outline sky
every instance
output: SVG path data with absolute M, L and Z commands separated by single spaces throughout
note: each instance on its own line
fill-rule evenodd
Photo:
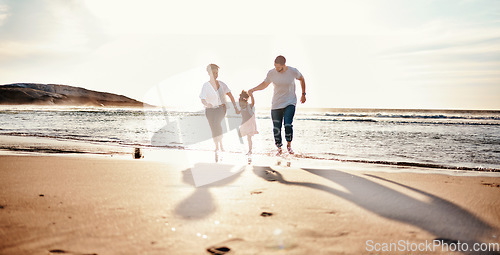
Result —
M 306 79 L 307 102 L 299 107 L 324 108 L 462 109 L 500 110 L 500 0 L 378 0 L 322 1 L 318 0 L 286 1 L 193 0 L 179 1 L 151 0 L 0 0 L 0 84 L 27 82 L 36 83 L 62 84 L 120 94 L 152 104 L 185 109 L 203 109 L 198 97 L 202 84 L 209 78 L 204 68 L 211 62 L 220 66 L 219 79 L 227 84 L 236 98 L 243 89 L 247 90 L 261 83 L 271 68 L 276 55 L 285 55 L 288 65 L 297 68 Z M 255 94 L 257 107 L 270 107 L 272 91 L 272 86 Z M 301 92 L 297 81 L 297 94 Z

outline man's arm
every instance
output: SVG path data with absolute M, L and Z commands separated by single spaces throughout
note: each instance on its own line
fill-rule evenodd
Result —
M 304 76 L 301 76 L 299 79 L 299 80 L 301 84 L 302 94 L 301 99 L 301 103 L 305 103 L 306 101 L 306 86 Z
M 248 92 L 251 96 L 253 93 L 253 92 L 265 89 L 266 88 L 269 86 L 270 82 L 265 82 L 265 81 L 263 82 L 257 86 L 249 90 Z

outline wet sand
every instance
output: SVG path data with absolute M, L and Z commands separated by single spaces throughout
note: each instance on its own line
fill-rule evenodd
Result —
M 263 164 L 249 165 L 226 162 L 218 163 L 199 162 L 187 167 L 177 155 L 165 155 L 164 162 L 101 157 L 62 156 L 2 155 L 0 161 L 0 254 L 262 254 L 451 254 L 437 247 L 434 251 L 377 251 L 383 244 L 401 241 L 418 244 L 437 240 L 449 243 L 500 243 L 500 179 L 498 174 L 448 174 L 405 172 L 387 166 L 379 166 L 375 169 L 365 169 L 363 164 L 336 163 L 322 167 L 285 167 Z

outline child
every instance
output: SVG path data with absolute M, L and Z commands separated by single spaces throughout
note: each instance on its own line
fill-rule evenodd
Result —
M 247 136 L 249 149 L 247 155 L 252 155 L 252 136 L 258 133 L 256 125 L 254 105 L 255 103 L 253 95 L 251 96 L 245 91 L 243 90 L 240 95 L 239 99 L 239 103 L 241 111 L 242 119 L 242 123 L 239 129 L 240 135 L 242 137 Z M 251 102 L 249 105 L 248 98 L 251 97 Z

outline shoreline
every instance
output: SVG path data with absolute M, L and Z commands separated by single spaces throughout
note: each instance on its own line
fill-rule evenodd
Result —
M 336 163 L 321 167 L 283 167 L 272 165 L 251 165 L 231 163 L 231 158 L 222 163 L 184 162 L 179 150 L 162 151 L 163 161 L 102 157 L 23 155 L 0 155 L 1 190 L 0 195 L 0 254 L 57 254 L 59 250 L 69 254 L 210 254 L 207 250 L 225 247 L 235 254 L 265 254 L 279 252 L 290 254 L 364 254 L 368 253 L 393 254 L 381 252 L 368 252 L 367 242 L 386 243 L 404 240 L 414 243 L 421 243 L 448 240 L 469 243 L 500 243 L 500 181 L 498 177 L 456 174 L 405 172 L 389 167 L 360 168 L 361 164 Z M 422 253 L 445 254 L 450 253 L 438 250 Z M 203 152 L 198 159 L 203 160 Z
M 134 148 L 140 148 L 143 155 L 142 160 L 162 161 L 162 154 L 174 152 L 185 157 L 201 157 L 207 162 L 212 162 L 211 151 L 200 151 L 200 150 L 171 147 L 157 147 L 151 146 L 111 144 L 98 142 L 54 138 L 50 137 L 29 136 L 17 135 L 0 135 L 0 155 L 31 155 L 46 156 L 50 155 L 63 156 L 104 157 L 121 158 L 125 159 L 129 158 L 133 158 Z M 300 165 L 325 166 L 342 164 L 355 166 L 361 169 L 383 168 L 394 169 L 394 171 L 424 172 L 442 172 L 446 174 L 452 174 L 468 173 L 472 176 L 475 173 L 491 173 L 491 176 L 500 176 L 500 169 L 475 167 L 460 167 L 441 165 L 426 163 L 404 162 L 377 161 L 369 160 L 343 159 L 320 157 L 312 155 L 302 155 L 299 153 L 292 159 Z M 272 164 L 276 160 L 275 156 L 259 153 L 253 155 L 254 159 L 254 163 L 260 162 L 267 165 Z M 228 156 L 237 158 L 242 162 L 246 162 L 246 158 L 244 154 L 235 152 L 227 152 Z
M 150 147 L 102 143 L 96 142 L 33 136 L 0 135 L 0 155 L 18 155 L 61 156 L 106 157 L 127 159 L 133 157 L 134 148 L 140 148 L 145 160 L 161 161 L 161 154 L 175 151 L 180 155 L 185 153 L 184 157 L 198 157 L 203 154 L 203 160 L 211 162 L 211 151 L 204 151 L 189 149 L 170 147 Z M 307 165 L 320 166 L 327 166 L 331 164 L 339 164 L 354 165 L 362 169 L 370 169 L 380 167 L 394 169 L 394 171 L 424 172 L 434 172 L 433 170 L 447 174 L 453 174 L 468 173 L 472 176 L 476 173 L 492 173 L 492 176 L 500 176 L 500 169 L 481 168 L 469 167 L 455 167 L 451 166 L 402 162 L 371 161 L 367 160 L 345 159 L 327 158 L 312 156 L 297 155 L 294 161 L 299 161 Z M 265 164 L 273 164 L 275 157 L 267 154 L 253 154 L 257 159 Z M 245 155 L 235 152 L 228 152 L 229 157 L 237 157 L 243 162 L 245 162 Z

